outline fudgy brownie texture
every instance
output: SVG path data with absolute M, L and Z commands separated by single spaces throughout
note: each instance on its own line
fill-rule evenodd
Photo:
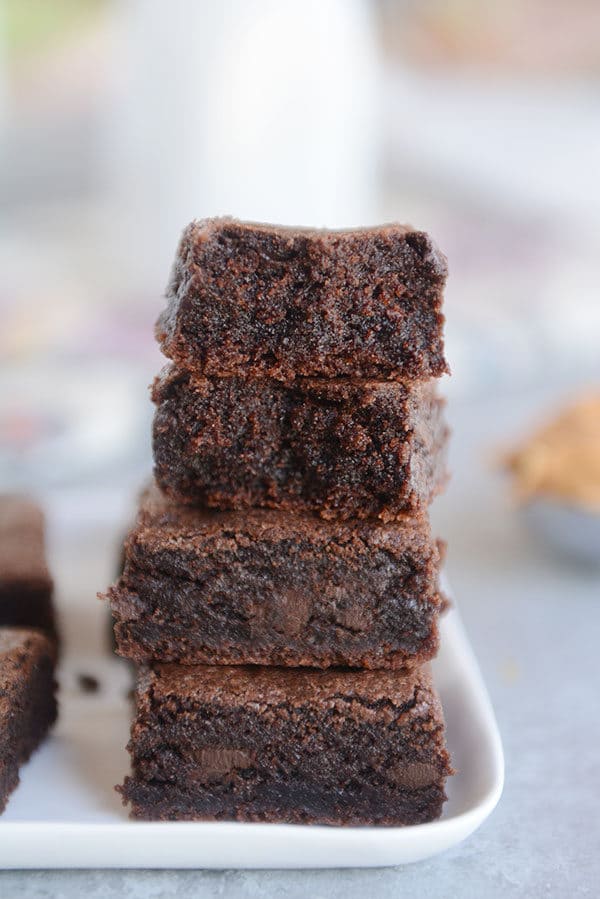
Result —
M 35 627 L 42 629 L 55 636 L 55 620 L 52 599 L 53 584 L 46 563 L 44 545 L 44 519 L 42 511 L 34 502 L 22 496 L 0 495 L 0 626 Z
M 14 628 L 0 628 L 0 813 L 4 810 L 9 795 L 19 782 L 19 769 L 39 744 L 56 718 L 57 710 L 55 695 L 54 669 L 56 657 L 56 645 L 51 638 L 39 631 Z
M 144 496 L 138 521 L 126 541 L 126 561 L 123 575 L 109 592 L 119 654 L 139 662 L 149 660 L 215 664 L 262 664 L 323 667 L 340 665 L 374 668 L 393 668 L 414 665 L 435 655 L 438 645 L 438 617 L 445 603 L 438 590 L 440 547 L 431 537 L 426 517 L 387 524 L 368 522 L 327 522 L 315 517 L 259 510 L 242 513 L 214 513 L 176 505 L 154 488 Z
M 129 745 L 134 772 L 119 789 L 135 817 L 162 820 L 195 819 L 362 825 L 404 825 L 431 821 L 440 815 L 445 797 L 445 777 L 453 772 L 445 746 L 443 714 L 427 667 L 407 673 L 336 670 L 325 671 L 253 667 L 190 667 L 160 664 L 141 674 L 137 696 L 137 711 Z
M 448 370 L 444 357 L 442 299 L 447 272 L 446 260 L 427 234 L 398 224 L 348 231 L 303 230 L 247 223 L 225 218 L 192 222 L 183 233 L 167 291 L 168 306 L 157 323 L 157 337 L 166 356 L 202 376 L 257 375 L 288 381 L 298 376 L 333 378 L 341 376 L 376 379 L 424 379 L 441 375 Z
M 273 380 L 247 380 L 240 378 L 198 379 L 169 366 L 154 383 L 153 398 L 157 405 L 153 436 L 155 475 L 160 486 L 178 500 L 224 510 L 263 507 L 289 511 L 317 513 L 326 518 L 380 518 L 385 521 L 424 510 L 446 481 L 445 461 L 448 432 L 443 413 L 443 400 L 437 396 L 432 382 L 404 383 L 298 379 L 289 386 Z

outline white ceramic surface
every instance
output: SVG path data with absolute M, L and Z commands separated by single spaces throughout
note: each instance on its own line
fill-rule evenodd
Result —
M 488 696 L 456 609 L 444 618 L 442 633 L 442 647 L 434 668 L 447 720 L 449 746 L 457 773 L 448 783 L 449 798 L 442 819 L 434 823 L 403 828 L 338 828 L 229 823 L 138 823 L 129 820 L 112 786 L 122 780 L 127 768 L 126 745 L 130 712 L 127 666 L 117 660 L 98 657 L 67 659 L 61 671 L 61 717 L 53 735 L 22 771 L 22 780 L 0 821 L 0 868 L 138 867 L 149 868 L 303 868 L 395 865 L 425 859 L 458 843 L 474 831 L 493 810 L 502 792 L 504 768 L 501 742 Z M 82 694 L 77 687 L 77 674 L 83 671 L 97 675 L 102 687 L 97 694 Z

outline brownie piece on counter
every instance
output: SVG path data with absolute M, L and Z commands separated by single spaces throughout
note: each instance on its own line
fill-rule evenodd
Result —
M 426 517 L 385 524 L 361 521 L 329 522 L 315 517 L 260 510 L 237 513 L 218 513 L 176 505 L 154 488 L 143 498 L 139 518 L 126 543 L 126 562 L 123 574 L 109 593 L 119 654 L 136 661 L 175 661 L 187 664 L 260 664 L 325 667 L 336 665 L 391 668 L 414 665 L 435 655 L 438 645 L 438 616 L 446 604 L 438 589 L 440 545 L 432 539 Z
M 57 713 L 55 694 L 54 669 L 56 658 L 56 645 L 52 639 L 38 630 L 12 628 L 0 628 L 0 813 L 4 810 L 9 795 L 19 783 L 19 769 L 40 743 L 55 720 Z
M 135 817 L 158 820 L 228 820 L 357 825 L 405 825 L 431 821 L 440 815 L 445 797 L 445 779 L 452 771 L 445 744 L 443 714 L 427 666 L 408 673 L 379 671 L 317 670 L 255 667 L 213 667 L 158 664 L 140 675 L 137 696 L 137 711 L 128 748 L 132 756 L 132 774 L 119 789 Z
M 38 505 L 26 497 L 14 495 L 2 495 L 0 499 L 0 626 L 37 627 L 52 635 L 56 633 L 52 598 L 53 586 L 46 562 L 44 544 L 44 516 Z
M 157 337 L 166 356 L 202 376 L 256 375 L 289 381 L 299 376 L 332 378 L 342 376 L 375 379 L 424 379 L 443 375 L 448 369 L 444 358 L 442 301 L 447 272 L 446 260 L 427 234 L 399 224 L 345 231 L 294 229 L 219 218 L 190 223 L 182 235 L 167 292 L 167 307 L 157 322 Z
M 423 511 L 445 484 L 448 430 L 443 415 L 444 401 L 436 394 L 433 381 L 408 384 L 391 382 L 331 381 L 299 379 L 289 386 L 273 380 L 247 380 L 240 378 L 195 379 L 175 367 L 167 367 L 155 382 L 152 395 L 156 405 L 153 438 L 156 480 L 164 490 L 181 501 L 223 510 L 263 507 L 287 511 L 317 513 L 326 518 L 380 518 L 388 521 L 404 514 Z

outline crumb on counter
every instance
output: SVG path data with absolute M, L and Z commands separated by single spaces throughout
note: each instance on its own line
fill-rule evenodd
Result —
M 86 693 L 94 693 L 99 690 L 100 686 L 98 679 L 92 675 L 85 673 L 80 673 L 77 678 L 77 682 L 80 690 Z

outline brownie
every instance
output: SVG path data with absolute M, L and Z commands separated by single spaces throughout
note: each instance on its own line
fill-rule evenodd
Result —
M 433 382 L 405 383 L 299 379 L 289 386 L 275 380 L 232 378 L 196 379 L 174 367 L 167 367 L 154 383 L 153 398 L 157 406 L 153 435 L 155 474 L 160 487 L 181 501 L 223 510 L 264 507 L 288 511 L 317 513 L 326 518 L 380 518 L 384 520 L 424 510 L 446 481 L 446 449 L 448 432 L 443 413 L 444 402 L 436 394 Z
M 54 641 L 40 631 L 14 628 L 0 628 L 0 813 L 4 810 L 9 795 L 19 783 L 19 769 L 40 743 L 55 720 L 57 713 L 55 694 L 54 672 L 56 648 Z
M 440 815 L 445 797 L 444 780 L 452 771 L 445 743 L 442 710 L 427 667 L 407 672 L 287 669 L 283 668 L 186 666 L 159 664 L 141 673 L 137 695 L 137 710 L 128 747 L 132 757 L 132 774 L 119 789 L 135 817 L 159 820 L 205 819 L 358 825 L 405 825 L 431 821 Z
M 427 234 L 399 224 L 345 231 L 305 230 L 242 222 L 224 218 L 192 222 L 183 233 L 167 290 L 167 307 L 159 319 L 156 333 L 165 355 L 200 376 L 257 375 L 289 381 L 298 376 L 333 378 L 343 376 L 373 379 L 424 379 L 443 375 L 448 369 L 444 358 L 442 301 L 447 272 L 446 260 Z
M 217 513 L 175 505 L 154 488 L 143 499 L 139 518 L 126 543 L 126 562 L 123 574 L 109 593 L 114 618 L 118 653 L 137 662 L 149 660 L 215 664 L 262 664 L 325 667 L 338 665 L 390 668 L 412 665 L 434 656 L 438 646 L 438 618 L 445 602 L 438 589 L 440 546 L 431 537 L 426 517 L 392 523 L 323 521 L 319 518 L 262 510 L 239 513 Z
M 30 498 L 14 495 L 0 496 L 0 626 L 33 627 L 40 628 L 55 636 L 55 620 L 52 599 L 53 584 L 47 568 L 44 545 L 44 518 L 41 510 Z

